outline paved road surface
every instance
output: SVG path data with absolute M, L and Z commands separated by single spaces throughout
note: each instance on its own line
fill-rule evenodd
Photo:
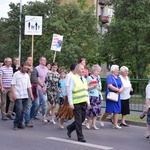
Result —
M 100 127 L 99 122 L 97 122 L 97 126 L 101 128 L 98 130 L 88 130 L 83 127 L 83 130 L 87 143 L 81 143 L 76 140 L 76 133 L 74 132 L 72 133 L 72 137 L 73 138 L 69 139 L 66 134 L 66 129 L 60 129 L 60 128 L 57 121 L 57 125 L 53 125 L 49 123 L 47 124 L 39 120 L 34 120 L 34 127 L 32 128 L 27 128 L 23 130 L 19 130 L 15 131 L 11 128 L 13 128 L 13 123 L 11 120 L 7 121 L 4 121 L 0 120 L 0 150 L 99 150 L 135 150 L 149 150 L 150 148 L 150 140 L 146 140 L 143 138 L 145 131 L 145 127 L 134 126 L 130 125 L 130 127 L 124 127 L 124 128 L 120 130 L 116 129 L 112 129 L 112 125 L 108 122 L 105 123 L 105 127 L 103 128 Z M 66 126 L 72 121 L 68 121 L 70 122 L 65 123 L 65 127 Z

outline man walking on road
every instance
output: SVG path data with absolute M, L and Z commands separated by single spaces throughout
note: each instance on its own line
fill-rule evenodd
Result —
M 46 110 L 47 100 L 46 87 L 44 85 L 45 78 L 49 70 L 48 69 L 45 65 L 46 65 L 46 58 L 42 56 L 39 60 L 39 64 L 40 63 L 36 68 L 37 71 L 40 79 L 43 85 L 42 90 L 41 87 L 42 86 L 38 85 L 38 90 L 39 102 L 39 106 L 36 113 L 38 113 L 39 109 L 40 111 L 40 106 L 41 108 L 43 120 L 44 122 L 45 118 Z
M 12 59 L 8 57 L 4 59 L 4 61 L 5 65 L 0 68 L 0 79 L 1 95 L 1 108 L 2 120 L 7 120 L 9 119 L 14 120 L 14 118 L 12 114 L 14 106 L 14 102 L 12 98 L 11 84 L 13 73 L 13 68 L 11 67 L 12 61 Z M 10 101 L 8 111 L 8 113 L 6 113 L 6 108 L 7 96 L 9 97 Z
M 29 98 L 28 98 L 26 107 L 24 116 L 25 120 L 26 127 L 33 127 L 33 122 L 32 124 L 31 119 L 35 117 L 36 113 L 37 108 L 38 110 L 39 102 L 38 93 L 37 89 L 38 83 L 41 87 L 41 89 L 43 88 L 43 84 L 40 79 L 37 71 L 35 68 L 35 67 L 32 66 L 32 61 L 33 61 L 32 57 L 28 56 L 30 57 L 27 57 L 26 62 L 28 66 L 27 72 L 29 76 L 32 88 L 31 87 L 32 91 L 34 98 L 34 100 L 32 101 L 29 93 Z
M 67 126 L 67 134 L 70 139 L 71 137 L 71 133 L 75 130 L 76 130 L 77 136 L 79 142 L 86 142 L 86 141 L 82 132 L 82 123 L 85 119 L 86 113 L 86 104 L 88 104 L 88 108 L 90 108 L 89 98 L 87 88 L 87 82 L 85 78 L 84 77 L 84 66 L 80 64 L 79 63 L 76 67 L 76 75 L 72 76 L 72 79 L 71 77 L 70 82 L 68 90 L 68 101 L 70 106 L 73 110 L 75 121 L 71 124 Z
M 28 91 L 30 95 L 32 100 L 34 99 L 31 88 L 31 85 L 29 75 L 26 73 L 28 66 L 26 63 L 22 63 L 19 71 L 16 72 L 13 77 L 12 81 L 11 85 L 12 83 L 12 96 L 15 101 L 16 111 L 16 116 L 14 122 L 14 130 L 17 130 L 18 128 L 23 129 L 25 128 L 23 124 L 23 117 L 28 100 Z

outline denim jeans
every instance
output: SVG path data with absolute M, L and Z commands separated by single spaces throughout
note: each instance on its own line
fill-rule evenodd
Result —
M 47 95 L 45 92 L 44 95 L 40 89 L 38 89 L 39 101 L 39 105 L 37 110 L 36 113 L 37 114 L 41 107 L 42 112 L 42 116 L 44 116 L 46 113 L 47 97 Z
M 38 109 L 39 105 L 39 97 L 35 98 L 32 102 L 31 110 L 30 111 L 30 119 L 31 119 L 36 116 L 36 113 Z
M 16 116 L 14 122 L 14 126 L 18 126 L 22 125 L 23 121 L 23 117 L 27 103 L 28 99 L 26 98 L 22 99 L 17 99 L 15 100 L 16 112 Z
M 25 123 L 26 124 L 30 122 L 30 113 L 32 102 L 30 95 L 31 94 L 28 94 L 29 98 L 28 97 L 27 102 L 24 115 Z

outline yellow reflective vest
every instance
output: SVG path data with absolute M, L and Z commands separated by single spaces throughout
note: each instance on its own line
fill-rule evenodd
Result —
M 75 76 L 72 76 L 73 81 L 74 79 L 75 87 L 72 92 L 73 100 L 73 104 L 78 104 L 84 102 L 88 102 L 88 97 L 89 99 L 88 92 L 88 88 L 86 79 L 83 77 L 82 78 L 84 82 L 85 83 L 82 82 L 78 76 L 74 75 Z

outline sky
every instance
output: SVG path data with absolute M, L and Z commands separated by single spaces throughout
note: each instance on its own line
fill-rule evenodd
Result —
M 22 1 L 22 5 L 28 2 L 29 1 L 34 1 L 32 2 L 37 1 L 35 0 L 0 0 L 0 19 L 1 17 L 8 18 L 7 12 L 11 11 L 10 10 L 9 6 L 10 2 L 16 3 L 20 3 Z M 38 1 L 42 1 L 43 3 L 43 0 L 37 0 Z

